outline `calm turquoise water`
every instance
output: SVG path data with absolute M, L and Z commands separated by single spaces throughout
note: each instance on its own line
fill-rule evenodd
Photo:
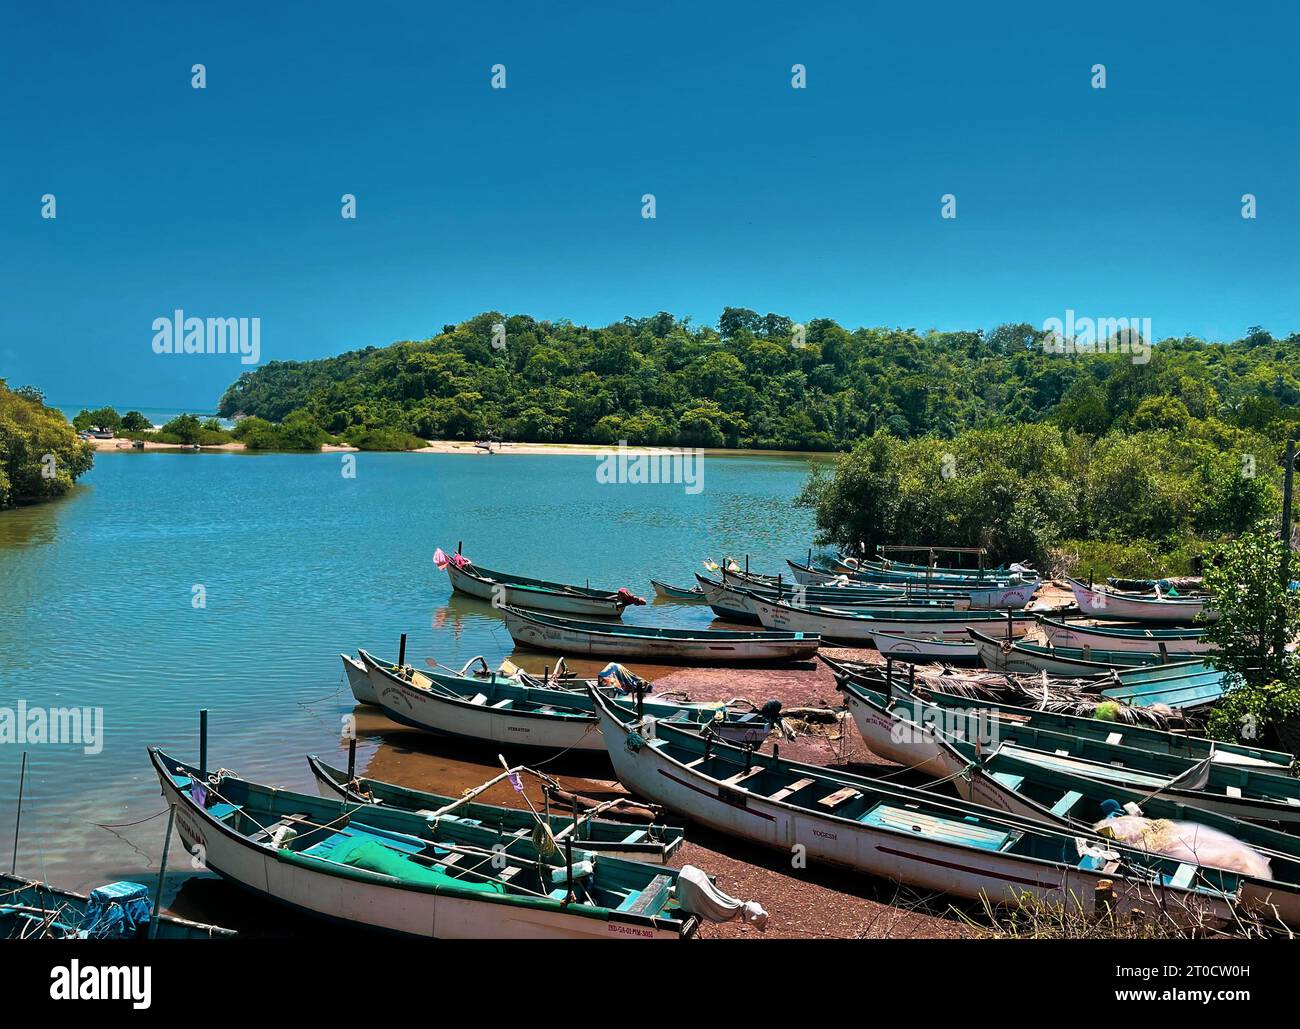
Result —
M 157 869 L 165 818 L 109 831 L 93 823 L 134 823 L 164 809 L 144 749 L 152 743 L 197 757 L 197 709 L 211 709 L 210 764 L 313 793 L 303 754 L 338 755 L 341 718 L 354 709 L 337 654 L 361 647 L 395 658 L 399 632 L 410 633 L 408 661 L 432 658 L 457 667 L 478 653 L 495 663 L 512 652 L 510 638 L 488 604 L 451 596 L 446 578 L 430 561 L 435 547 L 463 549 L 482 564 L 549 578 L 628 588 L 650 598 L 650 576 L 685 585 L 706 555 L 750 553 L 757 567 L 774 568 L 785 556 L 803 555 L 812 533 L 811 515 L 791 503 L 810 467 L 802 458 L 706 457 L 703 492 L 689 496 L 680 485 L 599 485 L 595 457 L 360 454 L 354 479 L 343 478 L 341 455 L 292 455 L 107 453 L 69 499 L 0 515 L 0 706 L 101 706 L 105 724 L 103 751 L 92 756 L 72 745 L 31 745 L 18 871 L 74 888 Z M 9 866 L 21 745 L 0 743 L 0 861 Z M 628 611 L 626 622 L 708 625 L 708 608 L 654 604 Z M 382 716 L 360 718 L 362 761 L 373 761 L 391 742 Z M 194 607 L 195 586 L 205 590 L 206 607 Z

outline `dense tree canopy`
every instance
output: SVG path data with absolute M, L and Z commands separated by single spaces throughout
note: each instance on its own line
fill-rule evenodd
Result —
M 74 429 L 60 411 L 45 405 L 42 394 L 34 388 L 22 387 L 11 390 L 0 378 L 0 509 L 20 504 L 50 499 L 63 495 L 93 464 L 93 448 L 79 439 Z
M 788 317 L 728 307 L 715 328 L 693 326 L 666 313 L 595 328 L 488 312 L 424 340 L 363 349 L 311 362 L 273 362 L 241 376 L 221 397 L 220 414 L 245 413 L 278 423 L 295 410 L 305 409 L 332 435 L 387 428 L 427 439 L 496 437 L 539 442 L 598 442 L 816 450 L 842 450 L 882 429 L 900 440 L 1047 421 L 1092 437 L 1112 431 L 1178 431 L 1190 420 L 1219 419 L 1225 426 L 1258 430 L 1277 441 L 1300 422 L 1300 333 L 1278 341 L 1259 328 L 1234 343 L 1209 343 L 1190 338 L 1162 340 L 1141 365 L 1126 354 L 1060 354 L 1044 352 L 1043 334 L 1028 324 L 1004 325 L 990 332 L 930 332 L 877 328 L 846 329 L 825 318 L 798 327 Z

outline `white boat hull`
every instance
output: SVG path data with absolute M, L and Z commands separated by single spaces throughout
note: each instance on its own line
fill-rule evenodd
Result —
M 1100 665 L 1047 655 L 1030 654 L 1016 649 L 1006 650 L 999 645 L 976 639 L 972 644 L 981 662 L 989 670 L 1007 673 L 1037 675 L 1045 671 L 1050 675 L 1073 676 L 1095 676 L 1107 674 L 1107 668 Z
M 517 588 L 508 584 L 489 581 L 467 574 L 453 564 L 447 564 L 447 572 L 453 589 L 457 592 L 483 600 L 498 608 L 510 606 L 580 617 L 620 618 L 625 604 L 614 597 L 606 598 L 571 595 L 552 591 Z
M 394 721 L 431 732 L 468 739 L 555 750 L 600 751 L 604 749 L 595 718 L 563 718 L 512 712 L 445 698 L 434 692 L 394 683 L 379 670 L 370 669 L 370 682 L 385 713 Z
M 568 914 L 562 911 L 541 910 L 408 889 L 351 876 L 330 874 L 278 859 L 270 847 L 255 844 L 232 831 L 182 797 L 173 783 L 160 776 L 164 797 L 176 810 L 176 827 L 189 853 L 200 855 L 205 867 L 236 883 L 296 909 L 327 918 L 416 937 L 446 939 L 566 939 L 679 938 L 677 933 Z
M 347 654 L 340 654 L 344 668 L 349 687 L 357 703 L 363 705 L 378 706 L 378 697 L 371 685 L 368 673 L 364 664 Z
M 684 639 L 592 633 L 531 621 L 507 610 L 505 616 L 507 628 L 516 644 L 539 650 L 602 657 L 627 657 L 666 663 L 684 661 L 710 663 L 783 661 L 809 659 L 815 656 L 821 641 L 816 636 L 799 640 L 784 639 L 708 639 L 707 630 L 698 638 Z
M 1137 638 L 1114 636 L 1089 631 L 1089 626 L 1072 626 L 1065 628 L 1044 623 L 1043 630 L 1046 637 L 1054 646 L 1068 647 L 1080 649 L 1087 647 L 1097 650 L 1124 651 L 1159 654 L 1161 639 L 1157 637 Z M 1215 649 L 1214 644 L 1203 638 L 1168 640 L 1165 644 L 1166 651 L 1174 653 L 1205 653 Z
M 976 769 L 968 769 L 966 761 L 950 748 L 941 746 L 936 738 L 936 726 L 920 726 L 881 711 L 850 692 L 845 692 L 846 704 L 868 748 L 881 757 L 910 768 L 914 768 L 936 779 L 951 779 L 956 790 L 963 799 L 988 807 L 1058 824 L 1050 818 L 1045 818 L 1043 809 L 993 781 Z M 964 716 L 953 718 L 952 725 L 966 725 Z M 996 721 L 980 719 L 989 724 L 996 730 Z M 979 711 L 974 706 L 968 713 Z
M 939 661 L 969 664 L 978 660 L 978 654 L 973 644 L 968 642 L 920 639 L 878 632 L 873 638 L 877 650 L 885 657 L 917 662 Z
M 633 753 L 626 745 L 626 729 L 603 712 L 601 718 L 610 757 L 620 781 L 631 791 L 716 830 L 790 854 L 797 846 L 810 867 L 822 862 L 921 888 L 975 900 L 990 898 L 994 903 L 1014 902 L 1027 893 L 1051 902 L 1072 902 L 1092 897 L 1100 880 L 1115 876 L 989 851 L 950 845 L 915 834 L 881 828 L 828 814 L 823 815 L 713 780 L 660 753 L 652 743 Z M 1152 897 L 1137 897 L 1136 884 L 1117 880 L 1117 906 L 1123 911 L 1150 904 Z M 1229 914 L 1227 902 L 1217 902 L 1214 915 L 1225 919 Z
M 916 621 L 903 619 L 867 618 L 847 611 L 845 618 L 755 599 L 750 602 L 755 613 L 764 627 L 775 630 L 817 633 L 825 638 L 870 643 L 878 631 L 918 639 L 933 639 L 959 642 L 965 640 L 968 626 L 985 627 L 994 632 L 1006 632 L 1006 622 L 998 619 L 971 621 L 956 613 L 950 618 L 939 618 Z M 1021 618 L 1011 622 L 1013 635 L 1024 635 L 1033 627 L 1032 620 Z
M 1147 599 L 1125 597 L 1112 592 L 1090 588 L 1074 579 L 1067 579 L 1079 607 L 1083 613 L 1097 618 L 1190 626 L 1201 616 L 1200 621 L 1213 620 L 1218 616 L 1207 609 L 1207 602 L 1203 600 Z

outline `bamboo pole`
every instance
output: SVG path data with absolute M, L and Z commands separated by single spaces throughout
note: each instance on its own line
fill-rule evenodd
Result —
M 156 938 L 160 912 L 162 894 L 168 859 L 170 844 L 173 833 L 175 816 L 175 805 L 170 805 L 167 827 L 161 859 L 157 885 L 155 893 L 153 909 L 150 922 L 149 935 L 151 939 Z
M 15 873 L 19 844 L 19 836 L 26 772 L 28 760 L 28 751 L 22 753 L 19 788 L 15 821 L 13 852 L 11 867 L 11 875 Z

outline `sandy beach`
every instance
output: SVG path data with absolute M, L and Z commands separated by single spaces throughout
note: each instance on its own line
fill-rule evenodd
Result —
M 621 452 L 618 445 L 507 442 L 492 444 L 490 456 L 517 455 L 603 456 Z M 749 449 L 706 448 L 698 451 L 707 456 L 776 456 L 826 459 L 836 456 L 832 453 Z M 429 441 L 426 446 L 408 452 L 426 454 L 458 454 L 489 456 L 489 451 L 471 441 Z M 130 439 L 89 439 L 98 453 L 129 452 L 139 450 Z M 189 446 L 146 441 L 141 449 L 148 451 L 192 452 L 194 448 Z M 627 454 L 671 454 L 680 452 L 680 448 L 628 446 L 621 450 Z M 223 444 L 199 447 L 201 451 L 230 452 L 247 450 L 246 444 L 236 441 Z M 326 444 L 321 447 L 321 453 L 357 452 L 358 448 L 344 445 Z

